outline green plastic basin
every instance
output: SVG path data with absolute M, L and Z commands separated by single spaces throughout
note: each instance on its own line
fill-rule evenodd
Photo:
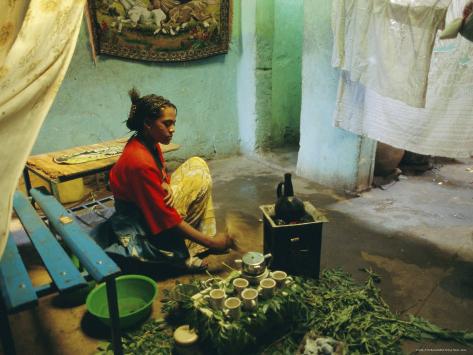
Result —
M 127 328 L 135 325 L 140 322 L 145 320 L 149 315 L 151 311 L 153 302 L 157 295 L 158 289 L 155 281 L 143 275 L 124 275 L 116 278 L 117 293 L 120 323 L 120 328 Z M 88 294 L 86 305 L 89 312 L 107 325 L 111 325 L 107 299 L 106 284 L 102 283 Z

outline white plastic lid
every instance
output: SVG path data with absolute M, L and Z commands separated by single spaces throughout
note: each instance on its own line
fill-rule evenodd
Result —
M 180 345 L 187 346 L 191 345 L 197 342 L 198 338 L 198 336 L 195 331 L 189 328 L 189 325 L 183 325 L 179 327 L 174 331 L 174 339 L 176 343 L 176 344 Z

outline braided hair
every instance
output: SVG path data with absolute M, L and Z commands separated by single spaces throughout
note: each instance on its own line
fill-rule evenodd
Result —
M 177 112 L 176 106 L 164 97 L 152 94 L 141 97 L 137 89 L 133 87 L 128 93 L 131 100 L 131 106 L 128 118 L 126 121 L 126 127 L 132 131 L 135 131 L 139 134 L 143 132 L 145 121 L 153 121 L 162 117 L 163 112 L 166 107 L 173 107 Z

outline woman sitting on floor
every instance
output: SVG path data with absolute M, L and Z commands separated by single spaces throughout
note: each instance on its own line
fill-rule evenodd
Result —
M 209 248 L 215 251 L 222 251 L 232 247 L 233 241 L 227 234 L 221 233 L 216 234 L 216 223 L 213 208 L 211 192 L 212 182 L 208 166 L 201 158 L 193 157 L 185 162 L 170 176 L 166 173 L 166 165 L 159 144 L 169 144 L 175 131 L 176 117 L 177 111 L 175 105 L 165 98 L 152 94 L 141 97 L 135 88 L 129 92 L 132 103 L 130 113 L 126 124 L 129 129 L 135 132 L 126 145 L 121 156 L 110 172 L 110 186 L 114 196 L 116 213 L 109 220 L 115 238 L 106 247 L 107 252 L 150 262 L 167 262 L 193 271 L 204 270 L 208 265 L 198 256 Z

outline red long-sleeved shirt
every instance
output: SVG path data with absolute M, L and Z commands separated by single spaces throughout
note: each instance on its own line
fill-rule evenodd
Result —
M 139 139 L 135 137 L 130 140 L 125 147 L 122 154 L 110 172 L 110 186 L 115 198 L 134 203 L 135 205 L 139 207 L 145 219 L 152 234 L 157 234 L 167 229 L 174 227 L 182 221 L 182 218 L 174 208 L 168 206 L 164 201 L 167 192 L 161 187 L 163 182 L 169 183 L 170 179 L 165 172 L 165 161 L 158 143 L 156 146 L 159 158 L 162 163 L 163 169 L 159 168 L 152 154 L 147 148 Z

